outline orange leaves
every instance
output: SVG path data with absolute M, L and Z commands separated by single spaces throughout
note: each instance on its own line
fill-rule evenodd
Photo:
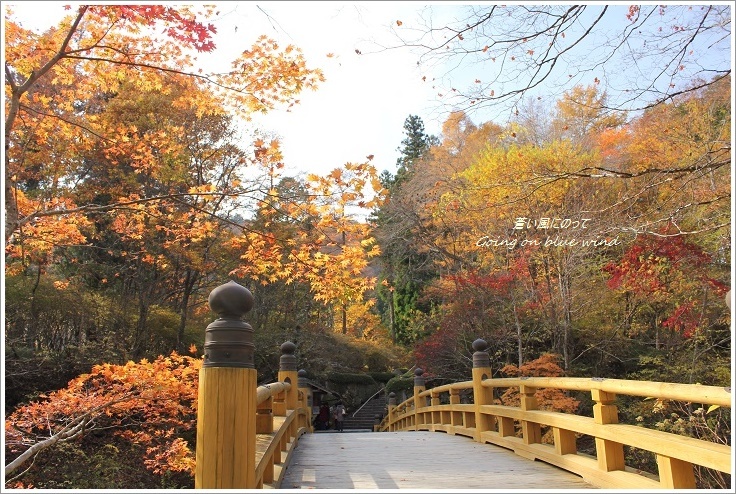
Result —
M 332 179 L 338 184 L 342 182 L 342 170 L 338 168 L 335 168 L 337 169 L 333 169 L 328 175 L 328 178 Z
M 38 197 L 68 197 L 91 173 L 106 167 L 110 183 L 116 183 L 114 190 L 105 190 L 103 195 L 156 195 L 168 186 L 181 190 L 182 171 L 190 157 L 182 146 L 183 136 L 193 130 L 170 124 L 167 120 L 175 109 L 198 118 L 223 114 L 229 110 L 245 117 L 255 111 L 264 112 L 280 104 L 294 105 L 301 90 L 314 89 L 323 79 L 321 72 L 309 67 L 298 49 L 292 46 L 282 48 L 264 35 L 234 63 L 232 72 L 200 78 L 195 76 L 190 49 L 208 53 L 214 49 L 212 38 L 216 28 L 206 20 L 215 10 L 204 6 L 201 13 L 187 7 L 160 5 L 100 5 L 79 7 L 75 14 L 40 35 L 24 29 L 9 16 L 6 22 L 6 69 L 17 76 L 17 83 L 8 87 L 8 173 L 17 177 L 11 188 L 28 179 L 39 185 Z M 8 238 L 26 219 L 16 212 L 10 197 L 6 197 Z M 90 200 L 99 195 L 89 187 L 84 194 Z M 138 177 L 124 177 L 129 166 Z M 283 166 L 278 159 L 272 158 L 275 169 Z M 34 153 L 28 153 L 29 143 L 34 143 Z
M 52 211 L 61 210 L 74 210 L 77 206 L 70 200 L 59 200 L 41 201 L 28 198 L 22 191 L 18 190 L 16 194 L 19 211 L 24 215 L 38 215 L 35 220 L 25 224 L 21 235 L 13 242 L 6 244 L 6 274 L 11 274 L 30 263 L 42 266 L 52 262 L 57 247 L 66 245 L 86 244 L 87 238 L 82 232 L 91 224 L 81 213 L 71 213 L 56 215 Z
M 86 432 L 98 429 L 111 429 L 130 440 L 148 446 L 146 464 L 151 469 L 193 472 L 194 456 L 187 443 L 177 435 L 194 430 L 196 423 L 196 405 L 198 385 L 198 374 L 202 361 L 173 353 L 166 357 L 162 356 L 151 362 L 143 360 L 138 363 L 129 362 L 124 365 L 103 364 L 94 366 L 90 373 L 73 379 L 66 388 L 50 393 L 43 400 L 21 406 L 6 419 L 5 432 L 11 443 L 10 451 L 19 454 L 35 443 L 38 432 L 48 436 L 60 433 L 71 424 L 84 424 Z
M 291 105 L 295 104 L 294 97 L 304 89 L 316 89 L 318 83 L 324 81 L 322 71 L 309 69 L 300 49 L 290 46 L 281 51 L 277 43 L 265 36 L 261 36 L 251 48 L 244 51 L 240 57 L 232 63 L 233 71 L 223 76 L 213 76 L 222 85 L 238 89 L 239 91 L 231 94 L 234 110 L 239 106 L 252 112 L 265 112 L 275 107 L 275 105 L 285 103 Z
M 596 138 L 597 145 L 603 158 L 609 160 L 619 158 L 621 155 L 625 145 L 626 139 L 630 137 L 628 129 L 624 127 L 622 128 L 612 128 L 604 129 Z

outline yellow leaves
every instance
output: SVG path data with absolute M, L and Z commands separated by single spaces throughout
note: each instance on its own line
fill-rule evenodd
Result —
M 87 240 L 82 231 L 91 224 L 80 212 L 64 212 L 76 210 L 76 206 L 72 201 L 61 199 L 52 199 L 48 201 L 40 201 L 28 198 L 21 190 L 15 191 L 18 208 L 21 214 L 29 216 L 40 215 L 23 227 L 23 236 L 16 242 L 11 242 L 6 245 L 6 273 L 17 262 L 24 264 L 31 262 L 36 264 L 45 265 L 52 262 L 57 246 L 85 244 Z M 50 214 L 51 211 L 58 211 L 58 214 Z
M 190 187 L 188 190 L 188 193 L 194 195 L 203 194 L 208 195 L 214 193 L 216 190 L 216 185 L 208 183 Z
M 304 89 L 314 89 L 324 78 L 321 71 L 308 68 L 300 50 L 292 46 L 287 47 L 283 52 L 279 52 L 278 44 L 262 35 L 249 50 L 245 50 L 239 58 L 233 62 L 233 72 L 222 76 L 214 76 L 219 84 L 239 89 L 241 92 L 231 93 L 234 108 L 254 112 L 264 112 L 273 108 L 278 104 L 287 104 L 291 107 L 295 102 L 295 96 Z

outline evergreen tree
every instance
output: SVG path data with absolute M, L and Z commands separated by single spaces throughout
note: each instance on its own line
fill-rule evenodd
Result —
M 419 302 L 421 287 L 433 275 L 422 268 L 427 264 L 426 256 L 418 252 L 411 242 L 412 237 L 403 218 L 404 210 L 401 206 L 402 184 L 408 181 L 415 169 L 416 164 L 426 155 L 431 147 L 439 142 L 437 138 L 426 133 L 423 121 L 419 116 L 411 115 L 405 120 L 404 127 L 405 137 L 398 149 L 402 154 L 397 160 L 396 176 L 385 170 L 381 175 L 382 184 L 389 192 L 388 199 L 381 208 L 376 211 L 373 219 L 377 226 L 377 236 L 381 245 L 382 283 L 378 285 L 377 291 L 379 298 L 378 308 L 396 343 L 411 344 L 415 338 L 410 328 L 412 320 L 420 310 L 429 308 L 420 307 Z

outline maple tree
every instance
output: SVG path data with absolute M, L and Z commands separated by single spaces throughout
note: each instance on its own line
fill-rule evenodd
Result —
M 272 193 L 283 165 L 278 140 L 255 139 L 251 156 L 237 144 L 233 119 L 268 110 L 278 104 L 295 105 L 298 91 L 316 87 L 322 72 L 308 68 L 299 50 L 261 37 L 233 63 L 233 70 L 223 74 L 196 73 L 190 47 L 202 52 L 213 52 L 212 26 L 201 20 L 215 13 L 211 8 L 195 13 L 188 8 L 87 6 L 41 36 L 26 30 L 9 20 L 8 81 L 6 88 L 11 95 L 7 126 L 9 148 L 6 171 L 9 202 L 6 242 L 9 273 L 18 275 L 28 268 L 53 263 L 52 255 L 67 255 L 73 245 L 94 245 L 108 253 L 95 258 L 107 264 L 106 272 L 95 273 L 96 283 L 109 284 L 115 279 L 133 288 L 138 306 L 137 328 L 130 344 L 137 357 L 151 345 L 148 315 L 152 309 L 174 302 L 180 318 L 176 339 L 180 351 L 184 345 L 184 333 L 195 293 L 208 287 L 203 275 L 222 260 L 214 254 L 226 246 L 244 262 L 230 267 L 230 274 L 261 282 L 298 279 L 309 283 L 317 300 L 332 304 L 367 303 L 361 295 L 375 283 L 360 273 L 378 252 L 363 222 L 351 219 L 354 211 L 375 207 L 382 189 L 369 163 L 349 164 L 326 177 L 309 177 L 307 197 L 278 198 Z M 290 216 L 289 221 L 312 224 L 316 233 L 293 241 L 294 229 L 281 239 L 290 244 L 281 260 L 282 247 L 271 232 L 256 228 L 250 219 L 239 217 L 237 212 L 255 206 L 263 217 L 269 208 Z M 52 58 L 24 59 L 24 50 L 39 44 L 49 47 Z M 151 29 L 163 26 L 167 38 L 156 39 Z M 117 272 L 109 269 L 110 261 L 121 263 Z M 157 44 L 155 53 L 145 47 L 148 41 Z M 74 108 L 62 102 L 75 101 Z M 244 167 L 253 167 L 244 177 Z
M 640 315 L 644 315 L 642 322 L 655 333 L 655 344 L 658 349 L 661 343 L 660 329 L 670 329 L 686 338 L 692 337 L 705 320 L 706 302 L 709 298 L 722 296 L 727 290 L 727 285 L 707 273 L 706 268 L 712 261 L 712 257 L 696 245 L 680 237 L 671 238 L 652 236 L 641 236 L 630 246 L 620 260 L 609 262 L 603 269 L 611 276 L 607 284 L 615 290 L 632 294 L 635 298 L 627 298 L 627 304 L 630 308 L 627 315 L 629 331 L 636 332 Z
M 307 283 L 315 300 L 337 308 L 341 313 L 341 332 L 347 333 L 347 310 L 352 305 L 373 304 L 364 299 L 364 294 L 375 287 L 376 279 L 366 273 L 370 260 L 381 253 L 371 233 L 371 225 L 355 217 L 362 211 L 377 207 L 383 199 L 383 192 L 375 167 L 368 161 L 361 163 L 347 163 L 342 167 L 333 169 L 327 176 L 308 175 L 297 191 L 282 187 L 271 187 L 259 200 L 257 221 L 241 235 L 235 236 L 228 242 L 229 248 L 239 256 L 239 264 L 230 273 L 234 275 L 250 279 L 263 285 L 278 281 Z M 282 159 L 277 147 L 270 146 L 271 152 L 261 155 L 274 183 L 280 179 L 278 168 L 267 164 Z
M 500 373 L 513 377 L 560 377 L 565 375 L 564 371 L 559 365 L 559 355 L 547 353 L 521 366 L 507 365 L 500 369 Z M 544 388 L 535 392 L 539 409 L 571 413 L 575 413 L 581 402 L 562 390 L 553 388 Z M 520 397 L 518 388 L 509 388 L 500 396 L 500 400 L 504 405 L 515 406 L 520 406 Z
M 24 472 L 17 472 L 37 455 L 57 444 L 73 440 L 99 430 L 111 429 L 129 441 L 146 445 L 145 467 L 159 473 L 167 470 L 193 472 L 194 452 L 182 435 L 196 427 L 197 384 L 201 359 L 172 353 L 149 362 L 145 359 L 137 363 L 130 361 L 123 365 L 102 364 L 94 366 L 91 371 L 72 380 L 66 388 L 40 396 L 41 400 L 20 407 L 6 418 L 5 427 L 6 448 L 15 458 L 5 466 L 6 486 L 25 487 L 20 478 Z
M 25 29 L 6 14 L 5 88 L 6 100 L 5 140 L 7 147 L 5 167 L 6 246 L 33 241 L 38 233 L 56 222 L 55 229 L 66 228 L 71 236 L 78 231 L 75 224 L 84 220 L 86 214 L 121 210 L 129 206 L 159 200 L 159 196 L 141 196 L 107 204 L 75 203 L 68 193 L 78 181 L 83 165 L 78 158 L 88 149 L 99 147 L 110 156 L 131 153 L 138 170 L 154 170 L 162 164 L 150 148 L 164 150 L 170 135 L 162 133 L 131 141 L 131 134 L 137 130 L 131 123 L 109 128 L 99 121 L 93 106 L 77 107 L 94 94 L 113 96 L 126 86 L 145 94 L 168 93 L 173 76 L 186 78 L 200 90 L 187 95 L 199 117 L 227 112 L 247 118 L 253 112 L 264 112 L 279 104 L 294 104 L 299 91 L 314 87 L 323 78 L 320 71 L 308 68 L 299 50 L 292 46 L 283 47 L 263 36 L 233 62 L 231 70 L 217 74 L 204 74 L 196 70 L 194 52 L 210 53 L 216 48 L 212 39 L 215 28 L 206 20 L 217 13 L 207 6 L 198 12 L 186 7 L 101 5 L 80 7 L 56 26 L 40 34 Z M 180 194 L 197 195 L 198 191 L 186 191 Z M 155 34 L 164 31 L 163 39 Z

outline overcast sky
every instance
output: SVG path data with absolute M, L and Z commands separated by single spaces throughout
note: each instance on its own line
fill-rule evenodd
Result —
M 281 109 L 254 120 L 261 128 L 281 137 L 287 174 L 306 172 L 325 173 L 347 162 L 362 162 L 370 154 L 374 155 L 373 163 L 378 169 L 394 171 L 403 132 L 403 122 L 411 113 L 423 117 L 429 133 L 439 133 L 442 118 L 431 116 L 437 107 L 432 104 L 431 87 L 422 83 L 415 57 L 405 50 L 392 50 L 376 53 L 378 44 L 397 44 L 390 28 L 400 19 L 407 20 L 425 4 L 410 2 L 367 2 L 363 3 L 319 2 L 226 2 L 220 3 L 220 17 L 214 22 L 218 30 L 215 53 L 200 55 L 200 63 L 214 67 L 220 62 L 224 68 L 241 52 L 251 46 L 258 36 L 265 34 L 285 45 L 291 43 L 303 50 L 308 66 L 322 68 L 326 80 L 316 92 L 308 91 L 300 96 L 301 103 L 287 112 Z M 43 29 L 50 26 L 66 13 L 63 8 L 68 2 L 2 2 L 14 8 L 15 16 L 26 28 Z
M 368 155 L 374 155 L 373 163 L 378 169 L 394 171 L 403 132 L 403 123 L 409 115 L 420 115 L 428 133 L 438 135 L 449 108 L 438 105 L 438 90 L 422 80 L 422 76 L 442 78 L 442 74 L 433 73 L 431 67 L 417 67 L 418 56 L 407 49 L 381 49 L 382 46 L 396 46 L 400 43 L 396 33 L 424 24 L 419 18 L 430 19 L 434 27 L 442 26 L 448 18 L 458 16 L 463 4 L 459 2 L 361 2 L 357 3 L 302 1 L 229 2 L 219 2 L 220 14 L 214 22 L 218 30 L 216 52 L 198 57 L 206 69 L 228 69 L 231 61 L 263 34 L 276 39 L 282 46 L 293 44 L 303 50 L 308 66 L 323 69 L 326 80 L 316 92 L 309 91 L 300 95 L 301 103 L 288 113 L 283 109 L 255 119 L 255 123 L 264 130 L 280 137 L 288 174 L 303 172 L 325 173 L 347 162 L 363 162 Z M 42 29 L 56 23 L 68 2 L 2 2 L 14 6 L 17 17 L 25 27 Z M 478 76 L 475 71 L 463 74 L 454 67 L 451 72 L 458 84 L 467 85 Z M 611 21 L 625 22 L 626 5 L 619 4 Z M 591 84 L 596 74 L 582 73 L 572 83 Z M 561 94 L 560 86 L 539 94 L 556 98 Z M 476 124 L 494 118 L 470 115 Z M 628 71 L 610 72 L 612 79 L 620 78 Z M 725 54 L 730 61 L 733 53 Z
M 324 71 L 326 80 L 316 92 L 310 91 L 299 96 L 301 103 L 289 112 L 276 111 L 256 121 L 281 136 L 287 168 L 324 172 L 348 162 L 362 162 L 370 153 L 375 156 L 373 163 L 380 171 L 386 169 L 394 171 L 400 143 L 403 138 L 403 122 L 412 113 L 424 118 L 428 132 L 438 133 L 440 124 L 432 119 L 431 88 L 422 82 L 415 58 L 405 50 L 391 50 L 377 53 L 377 44 L 397 44 L 390 30 L 397 20 L 409 18 L 422 4 L 389 2 L 369 2 L 361 4 L 345 4 L 337 2 L 266 2 L 262 3 L 223 3 L 220 37 L 229 38 L 237 25 L 237 46 L 261 34 L 266 34 L 284 43 L 292 43 L 302 49 L 308 62 Z

